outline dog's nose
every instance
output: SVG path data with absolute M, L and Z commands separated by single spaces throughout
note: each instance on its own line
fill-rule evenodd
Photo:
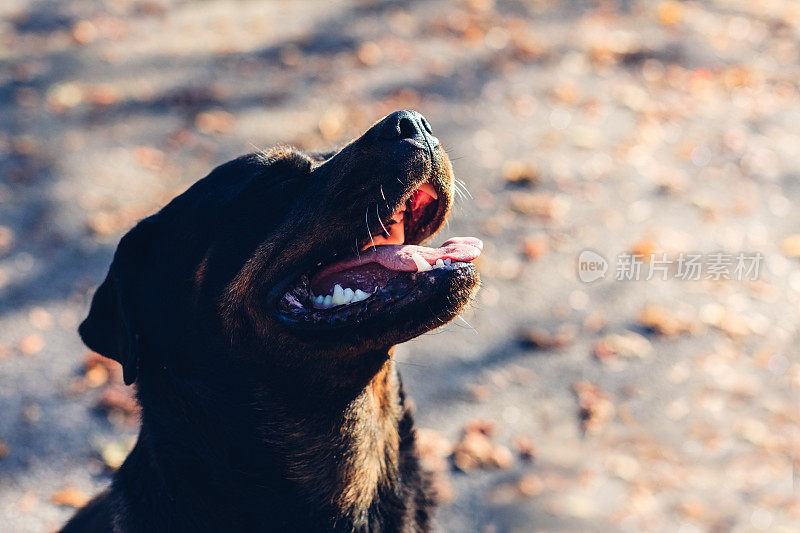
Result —
M 378 125 L 379 137 L 385 140 L 399 140 L 408 139 L 415 140 L 424 144 L 427 142 L 432 148 L 438 146 L 439 142 L 437 138 L 432 135 L 432 131 L 429 123 L 421 114 L 415 111 L 407 110 L 395 112 L 389 115 Z

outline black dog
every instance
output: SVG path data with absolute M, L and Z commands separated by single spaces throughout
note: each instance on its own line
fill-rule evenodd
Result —
M 330 154 L 305 154 L 286 148 L 245 156 L 220 166 L 122 237 L 107 276 L 95 294 L 88 316 L 78 331 L 90 348 L 121 363 L 126 384 L 136 383 L 141 410 L 141 429 L 137 444 L 113 478 L 112 485 L 73 517 L 63 531 L 427 531 L 432 505 L 426 478 L 417 464 L 413 425 L 391 357 L 391 347 L 439 326 L 456 317 L 477 290 L 478 276 L 472 263 L 483 247 L 478 239 L 456 238 L 435 249 L 415 245 L 439 230 L 452 204 L 453 168 L 425 119 L 413 111 L 393 112 L 340 151 Z

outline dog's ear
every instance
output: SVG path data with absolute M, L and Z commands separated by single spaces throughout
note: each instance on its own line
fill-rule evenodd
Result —
M 142 268 L 150 255 L 155 215 L 142 221 L 122 238 L 118 246 L 108 273 L 105 279 L 94 294 L 88 316 L 79 327 L 79 333 L 84 343 L 95 352 L 119 362 L 123 368 L 123 378 L 126 385 L 132 384 L 136 378 L 139 359 L 139 313 L 141 293 L 141 282 Z

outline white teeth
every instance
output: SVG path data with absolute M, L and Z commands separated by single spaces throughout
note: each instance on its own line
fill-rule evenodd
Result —
M 442 260 L 443 259 L 437 259 L 435 263 L 432 267 L 434 269 L 438 269 L 446 267 L 451 265 L 452 262 L 450 258 Z
M 350 288 L 343 289 L 340 284 L 334 286 L 333 293 L 326 296 L 321 295 L 315 296 L 312 294 L 311 299 L 314 307 L 320 309 L 324 309 L 341 305 L 359 302 L 368 298 L 373 294 L 358 289 L 354 290 Z
M 438 195 L 433 187 L 430 182 L 425 182 L 420 188 L 421 191 L 424 192 L 430 196 L 434 199 L 438 199 Z
M 333 305 L 341 305 L 345 303 L 345 298 L 343 289 L 340 284 L 335 285 L 331 300 Z
M 353 300 L 354 296 L 354 292 L 351 288 L 348 288 L 344 289 L 344 303 L 351 303 Z
M 359 289 L 357 289 L 354 294 L 353 302 L 361 301 L 371 296 L 371 293 L 367 293 Z
M 428 271 L 432 269 L 431 265 L 418 253 L 412 253 L 411 258 L 415 263 L 417 268 L 417 272 L 423 272 Z

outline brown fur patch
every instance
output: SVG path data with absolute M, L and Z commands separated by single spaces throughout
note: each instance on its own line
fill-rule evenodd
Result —
M 390 486 L 396 478 L 399 448 L 399 440 L 397 422 L 400 417 L 401 408 L 398 399 L 398 386 L 391 359 L 389 360 L 373 379 L 349 415 L 352 422 L 349 426 L 351 431 L 348 436 L 352 439 L 350 451 L 344 462 L 340 480 L 343 484 L 337 504 L 342 511 L 357 521 L 366 514 L 380 486 Z

